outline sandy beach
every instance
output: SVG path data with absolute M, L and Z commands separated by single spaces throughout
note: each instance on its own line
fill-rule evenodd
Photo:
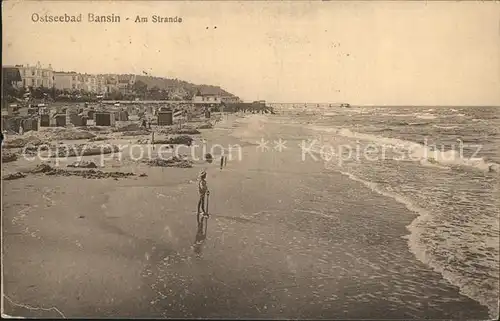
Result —
M 217 156 L 213 163 L 195 162 L 192 168 L 161 168 L 126 161 L 119 171 L 137 173 L 134 177 L 119 179 L 98 179 L 37 175 L 3 182 L 3 239 L 4 313 L 11 316 L 67 318 L 74 317 L 242 318 L 397 319 L 488 319 L 488 309 L 463 295 L 439 274 L 416 259 L 408 249 L 406 228 L 417 216 L 404 206 L 339 173 L 327 170 L 323 164 L 312 160 L 300 161 L 300 147 L 290 139 L 299 135 L 307 136 L 305 129 L 266 122 L 266 118 L 275 116 L 249 115 L 244 118 L 231 116 L 213 129 L 204 130 L 195 140 L 225 146 L 237 144 L 242 146 L 242 158 L 228 161 L 227 166 L 220 170 Z M 197 253 L 193 247 L 196 237 L 197 174 L 202 169 L 206 169 L 210 196 L 207 236 Z M 258 151 L 256 143 L 261 136 L 271 141 L 279 135 L 289 140 L 288 148 L 282 151 Z M 36 165 L 20 161 L 3 164 L 3 174 Z M 84 156 L 90 160 L 100 156 Z
M 3 318 L 301 319 L 438 320 L 498 320 L 500 312 L 500 90 L 499 1 L 125 1 L 25 1 L 6 0 L 3 8 L 1 184 L 1 313 Z M 202 200 L 209 212 L 200 221 Z

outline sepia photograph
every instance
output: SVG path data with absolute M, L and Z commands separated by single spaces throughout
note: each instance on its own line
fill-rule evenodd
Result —
M 1 167 L 1 318 L 269 319 L 382 320 L 498 320 L 500 299 L 500 1 L 211 1 L 32 1 L 10 0 L 2 1 Z

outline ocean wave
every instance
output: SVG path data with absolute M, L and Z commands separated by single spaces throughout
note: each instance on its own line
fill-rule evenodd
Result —
M 492 286 L 486 281 L 477 281 L 473 275 L 468 275 L 454 265 L 450 265 L 446 258 L 434 255 L 429 247 L 424 244 L 423 240 L 429 237 L 426 233 L 426 223 L 432 219 L 431 212 L 417 205 L 408 198 L 393 192 L 385 190 L 383 187 L 376 183 L 364 180 L 348 172 L 339 170 L 340 173 L 349 177 L 349 178 L 362 184 L 373 191 L 381 195 L 392 199 L 402 204 L 409 210 L 418 214 L 418 217 L 409 224 L 407 228 L 410 233 L 407 237 L 409 250 L 414 254 L 417 259 L 442 275 L 447 280 L 451 283 L 459 287 L 461 293 L 489 308 L 490 316 L 494 318 L 498 317 L 499 310 L 498 303 L 498 297 L 494 298 L 498 291 L 498 284 Z
M 411 115 L 412 114 L 408 114 L 392 113 L 381 113 L 380 116 L 384 116 L 399 117 L 410 117 Z
M 414 123 L 410 123 L 407 125 L 414 126 L 425 126 L 431 124 L 428 122 L 416 122 Z
M 391 138 L 370 134 L 354 132 L 348 129 L 344 128 L 339 129 L 335 128 L 331 128 L 316 126 L 311 127 L 315 130 L 332 133 L 345 137 L 372 142 L 377 144 L 393 146 L 398 149 L 403 149 L 409 152 L 409 158 L 412 160 L 421 162 L 423 160 L 423 164 L 428 165 L 429 162 L 446 166 L 463 166 L 487 172 L 500 172 L 500 164 L 492 162 L 485 161 L 485 159 L 480 157 L 474 158 L 466 158 L 459 152 L 455 150 L 442 151 L 438 150 L 434 150 L 429 146 L 395 138 Z
M 389 122 L 385 121 L 381 121 L 378 123 L 394 126 L 407 126 L 411 124 L 405 121 L 401 121 Z
M 458 128 L 460 126 L 447 126 L 437 125 L 433 125 L 433 127 L 440 129 L 449 130 Z
M 443 115 L 442 117 L 450 118 L 454 118 L 465 117 L 466 115 L 467 114 L 459 113 L 452 113 L 454 114 Z
M 429 122 L 417 122 L 399 121 L 390 122 L 386 121 L 380 121 L 378 123 L 380 124 L 384 124 L 388 126 L 424 126 L 430 124 Z
M 421 161 L 420 159 L 420 165 L 422 165 L 424 167 L 436 168 L 437 169 L 450 170 L 451 168 L 447 166 L 443 166 L 434 162 L 431 160 L 426 159 L 422 159 Z
M 426 225 L 432 226 L 431 217 L 430 213 L 425 211 L 410 203 L 410 205 L 406 207 L 415 211 L 420 214 L 407 228 L 410 232 L 408 239 L 408 243 L 410 250 L 419 261 L 429 266 L 435 271 L 439 273 L 452 284 L 456 285 L 460 289 L 460 293 L 478 302 L 488 308 L 490 316 L 494 319 L 498 318 L 499 309 L 498 302 L 498 297 L 494 298 L 498 293 L 498 283 L 492 286 L 490 278 L 480 280 L 473 275 L 469 273 L 463 268 L 471 262 L 457 263 L 455 256 L 446 258 L 441 256 L 434 255 L 432 249 L 423 242 L 430 237 L 426 232 Z M 465 253 L 469 252 L 477 253 L 470 244 L 475 242 L 469 240 L 468 250 L 464 251 Z M 440 231 L 432 231 L 433 235 Z M 464 233 L 457 230 L 456 234 Z M 462 238 L 460 242 L 464 242 Z
M 429 120 L 438 118 L 437 117 L 437 116 L 427 113 L 424 113 L 420 114 L 415 114 L 416 118 L 423 119 L 427 119 Z

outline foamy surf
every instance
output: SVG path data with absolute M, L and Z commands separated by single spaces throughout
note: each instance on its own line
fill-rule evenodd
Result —
M 431 213 L 423 208 L 416 205 L 409 199 L 396 193 L 384 190 L 379 184 L 364 180 L 346 171 L 335 169 L 352 180 L 359 182 L 371 190 L 383 196 L 388 197 L 404 205 L 409 210 L 418 214 L 418 217 L 410 224 L 407 227 L 410 233 L 407 237 L 409 250 L 414 254 L 417 259 L 439 273 L 449 282 L 459 288 L 460 293 L 478 302 L 482 305 L 487 307 L 491 318 L 497 319 L 499 312 L 499 299 L 495 295 L 500 287 L 498 283 L 491 286 L 489 288 L 478 285 L 474 277 L 464 274 L 458 269 L 447 267 L 447 262 L 433 255 L 422 241 L 425 237 L 425 230 L 426 222 L 432 218 Z
M 459 127 L 460 126 L 447 126 L 437 125 L 433 125 L 434 128 L 442 129 L 447 130 L 455 129 Z
M 416 114 L 416 118 L 422 119 L 433 120 L 431 119 L 435 119 L 438 118 L 434 115 L 428 113 L 425 113 L 421 114 Z
M 353 115 L 325 118 L 310 126 L 317 142 L 315 150 L 335 170 L 341 170 L 352 179 L 356 179 L 365 186 L 386 197 L 392 198 L 419 215 L 407 227 L 410 233 L 407 237 L 409 249 L 417 259 L 442 275 L 445 280 L 459 288 L 460 292 L 487 307 L 492 318 L 498 317 L 499 269 L 499 236 L 498 205 L 495 187 L 498 183 L 496 175 L 485 175 L 480 172 L 500 172 L 499 159 L 495 151 L 499 143 L 495 110 L 468 109 L 465 113 L 465 108 L 429 110 L 386 108 L 366 115 Z M 342 160 L 341 153 L 346 147 L 355 154 L 358 147 L 363 153 L 366 147 L 375 149 L 375 160 L 364 157 L 355 159 L 350 153 L 343 162 L 335 162 L 335 156 Z M 418 116 L 435 116 L 446 121 L 414 119 Z M 480 143 L 484 146 L 480 151 L 472 144 Z M 395 114 L 406 118 L 399 122 Z M 464 122 L 466 116 L 475 122 Z M 333 156 L 324 153 L 333 150 Z
M 312 130 L 335 134 L 345 137 L 372 142 L 381 145 L 388 145 L 398 149 L 403 149 L 409 152 L 409 159 L 415 161 L 427 166 L 431 163 L 447 166 L 460 166 L 467 167 L 486 172 L 500 172 L 500 164 L 486 161 L 482 157 L 471 158 L 467 158 L 459 152 L 452 150 L 445 151 L 433 148 L 435 146 L 427 146 L 417 143 L 395 138 L 391 138 L 370 134 L 354 132 L 348 129 L 316 126 L 311 126 Z

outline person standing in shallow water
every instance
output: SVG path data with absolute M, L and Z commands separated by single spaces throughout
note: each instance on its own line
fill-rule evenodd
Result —
M 200 215 L 202 212 L 204 216 L 208 216 L 208 213 L 206 213 L 205 208 L 205 195 L 209 194 L 208 188 L 206 180 L 206 172 L 203 170 L 200 174 L 199 178 L 198 187 L 199 195 L 199 199 L 197 209 L 197 222 L 199 222 Z

